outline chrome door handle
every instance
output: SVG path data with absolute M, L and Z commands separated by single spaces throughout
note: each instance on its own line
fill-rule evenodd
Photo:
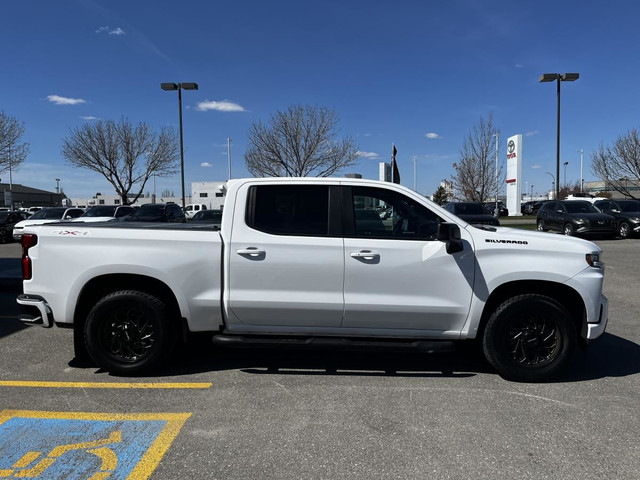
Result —
M 241 249 L 237 250 L 237 254 L 245 256 L 256 257 L 261 256 L 265 256 L 267 251 L 253 247 L 249 247 L 245 249 Z
M 376 252 L 365 250 L 361 250 L 363 251 L 355 252 L 351 252 L 350 255 L 353 258 L 376 259 L 380 259 L 380 254 Z

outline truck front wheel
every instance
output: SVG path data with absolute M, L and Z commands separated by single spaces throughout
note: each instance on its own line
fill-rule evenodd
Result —
M 164 303 L 152 295 L 134 290 L 124 290 L 111 293 L 99 300 L 91 310 L 86 321 L 84 333 L 85 344 L 89 354 L 98 366 L 112 373 L 128 375 L 140 374 L 160 366 L 170 352 L 174 342 L 175 335 L 171 335 L 167 309 Z
M 509 299 L 502 303 L 491 316 L 484 331 L 483 348 L 485 356 L 503 378 L 510 380 L 532 382 L 547 381 L 558 375 L 567 365 L 574 352 L 577 339 L 576 328 L 569 314 L 564 307 L 554 300 L 546 296 L 537 294 L 524 294 Z

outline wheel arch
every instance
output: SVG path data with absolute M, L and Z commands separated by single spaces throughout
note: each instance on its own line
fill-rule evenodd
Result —
M 175 318 L 178 322 L 181 318 L 181 313 L 178 301 L 174 293 L 168 285 L 155 278 L 137 274 L 106 274 L 92 279 L 84 285 L 79 295 L 74 312 L 73 322 L 75 335 L 82 337 L 87 315 L 98 300 L 110 293 L 122 290 L 137 290 L 156 297 L 164 302 L 168 309 L 169 318 Z
M 580 337 L 581 332 L 586 328 L 586 308 L 583 300 L 579 293 L 569 286 L 556 282 L 533 280 L 524 280 L 506 283 L 494 289 L 485 303 L 481 317 L 481 319 L 476 338 L 481 339 L 483 338 L 486 325 L 491 315 L 503 302 L 512 297 L 524 294 L 538 294 L 546 296 L 556 301 L 567 310 L 573 322 Z

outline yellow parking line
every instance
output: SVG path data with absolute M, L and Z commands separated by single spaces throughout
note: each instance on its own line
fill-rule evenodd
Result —
M 204 382 L 200 383 L 126 383 L 104 382 L 63 382 L 41 381 L 0 381 L 0 387 L 24 387 L 47 388 L 81 388 L 126 389 L 203 389 L 210 388 L 213 384 Z

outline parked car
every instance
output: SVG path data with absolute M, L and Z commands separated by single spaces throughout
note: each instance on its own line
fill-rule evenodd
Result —
M 501 202 L 498 202 L 498 215 L 495 214 L 496 206 L 496 202 L 485 202 L 484 205 L 487 210 L 489 213 L 494 215 L 495 216 L 508 216 L 509 212 L 505 205 Z
M 185 214 L 187 219 L 189 219 L 199 212 L 207 210 L 207 208 L 205 204 L 189 204 L 184 208 L 184 212 Z
M 640 200 L 599 200 L 594 203 L 595 206 L 605 213 L 613 216 L 616 220 L 616 231 L 618 236 L 622 238 L 626 238 L 640 233 Z
M 173 349 L 190 332 L 210 332 L 215 345 L 329 345 L 336 346 L 405 345 L 431 351 L 439 348 L 434 341 L 479 341 L 488 361 L 506 378 L 521 381 L 547 381 L 573 362 L 575 348 L 602 335 L 607 327 L 608 301 L 602 294 L 604 270 L 599 246 L 586 240 L 514 229 L 476 229 L 416 192 L 395 183 L 356 179 L 252 178 L 230 180 L 220 232 L 205 231 L 190 223 L 133 229 L 121 222 L 111 222 L 98 228 L 87 223 L 82 234 L 59 237 L 60 227 L 48 225 L 28 227 L 23 238 L 23 293 L 17 297 L 23 322 L 72 327 L 77 359 L 89 357 L 97 366 L 113 374 L 138 375 L 157 369 L 164 361 L 180 361 L 181 352 Z M 384 204 L 393 206 L 393 230 L 389 221 L 384 236 L 371 236 L 361 228 L 355 212 L 363 206 Z M 581 356 L 580 361 L 588 368 L 598 366 Z M 61 350 L 61 345 L 49 341 L 50 350 Z
M 198 223 L 206 223 L 220 226 L 222 219 L 222 210 L 203 210 L 198 212 L 192 217 L 191 222 Z
M 559 231 L 569 236 L 580 234 L 603 234 L 609 236 L 614 236 L 616 222 L 613 216 L 603 213 L 589 201 L 581 200 L 567 200 L 563 201 L 546 201 L 537 213 L 537 230 L 542 231 L 554 230 Z
M 0 211 L 0 244 L 9 243 L 12 239 L 12 231 L 15 224 L 23 220 L 25 220 L 30 217 L 26 212 L 18 211 L 5 211 Z
M 538 212 L 542 206 L 546 201 L 546 200 L 542 201 L 535 201 L 531 202 L 527 209 L 526 213 L 530 215 L 537 215 Z
M 83 209 L 72 207 L 73 208 L 61 207 L 47 207 L 39 210 L 32 215 L 26 220 L 21 221 L 16 224 L 13 229 L 13 238 L 16 240 L 20 240 L 22 236 L 22 231 L 26 225 L 35 225 L 73 219 L 78 217 L 85 213 Z
M 473 225 L 484 225 L 499 226 L 500 224 L 499 220 L 495 217 L 486 209 L 482 203 L 476 202 L 450 202 L 443 207 L 448 211 L 456 215 L 463 220 Z
M 123 218 L 136 212 L 132 206 L 118 205 L 99 205 L 91 207 L 82 215 L 71 221 L 78 222 L 91 222 L 110 221 Z
M 123 221 L 148 222 L 186 222 L 186 217 L 184 212 L 181 207 L 174 203 L 161 204 L 145 204 L 136 209 L 134 213 L 124 218 Z

